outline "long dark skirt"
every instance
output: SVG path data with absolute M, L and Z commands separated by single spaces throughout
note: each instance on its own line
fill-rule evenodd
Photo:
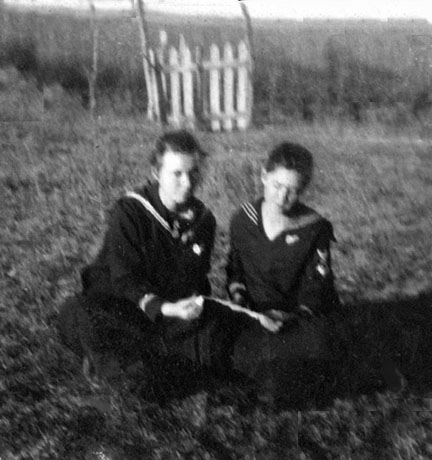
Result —
M 283 328 L 277 333 L 268 332 L 262 328 L 258 322 L 247 322 L 241 330 L 235 341 L 232 355 L 233 367 L 243 374 L 251 378 L 256 384 L 262 395 L 269 395 L 281 405 L 285 402 L 289 405 L 302 404 L 306 401 L 329 398 L 331 394 L 336 380 L 338 367 L 332 347 L 331 324 L 324 318 L 315 318 L 311 320 L 299 318 L 295 323 Z
M 134 305 L 123 299 L 98 294 L 90 296 L 76 296 L 67 300 L 60 309 L 58 325 L 61 338 L 66 345 L 83 359 L 85 373 L 105 374 L 114 364 L 122 369 L 138 361 L 144 362 L 153 374 L 162 374 L 167 371 L 166 362 L 178 369 L 182 367 L 209 370 L 220 376 L 229 377 L 231 373 L 238 373 L 279 394 L 284 392 L 289 384 L 302 375 L 311 380 L 317 380 L 317 372 L 310 373 L 310 369 L 319 363 L 319 368 L 327 367 L 332 358 L 328 343 L 328 334 L 325 320 L 308 321 L 301 319 L 276 333 L 268 332 L 255 320 L 241 313 L 235 312 L 216 302 L 206 300 L 203 313 L 199 319 L 191 322 L 165 318 L 152 322 Z
M 140 360 L 148 366 L 161 368 L 164 361 L 177 359 L 179 366 L 186 363 L 194 367 L 212 367 L 221 371 L 227 364 L 230 352 L 226 348 L 231 345 L 231 314 L 225 307 L 218 309 L 207 306 L 199 319 L 191 322 L 172 318 L 160 318 L 153 323 L 135 305 L 121 298 L 99 294 L 79 295 L 67 299 L 60 309 L 58 320 L 58 328 L 61 339 L 70 349 L 83 359 L 84 371 L 88 373 L 104 374 L 104 369 L 113 365 L 123 368 Z

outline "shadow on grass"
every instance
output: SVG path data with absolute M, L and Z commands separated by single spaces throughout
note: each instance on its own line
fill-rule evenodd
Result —
M 205 389 L 218 395 L 229 394 L 232 399 L 237 393 L 239 408 L 252 408 L 257 405 L 269 404 L 282 410 L 291 409 L 298 410 L 314 408 L 318 409 L 328 407 L 337 398 L 356 398 L 360 396 L 389 391 L 397 395 L 408 393 L 420 397 L 425 397 L 432 389 L 432 336 L 432 291 L 412 297 L 379 302 L 355 302 L 343 306 L 341 313 L 331 320 L 334 334 L 334 360 L 324 361 L 309 361 L 285 363 L 278 360 L 269 363 L 265 373 L 266 379 L 258 379 L 254 382 L 238 374 L 231 375 L 225 380 L 206 378 L 196 381 L 195 386 L 204 385 Z M 191 385 L 187 384 L 187 389 L 193 389 Z
M 347 349 L 345 354 L 347 361 L 346 371 L 350 373 L 350 380 L 358 383 L 351 383 L 351 390 L 354 394 L 366 390 L 373 382 L 372 376 L 378 377 L 378 384 L 385 388 L 395 391 L 403 390 L 402 386 L 419 393 L 426 392 L 431 389 L 432 375 L 432 355 L 430 351 L 432 344 L 432 337 L 430 333 L 432 326 L 432 290 L 413 297 L 396 299 L 383 302 L 361 302 L 346 306 L 347 313 L 342 324 L 346 330 L 344 338 L 347 344 Z M 403 375 L 403 381 L 398 384 L 396 374 Z
M 334 359 L 326 361 L 293 361 L 288 363 L 279 359 L 269 362 L 264 372 L 252 379 L 235 370 L 224 377 L 207 369 L 198 370 L 189 361 L 170 358 L 150 369 L 143 367 L 136 368 L 126 376 L 127 383 L 125 388 L 144 400 L 156 402 L 162 406 L 201 392 L 206 392 L 214 405 L 235 405 L 241 414 L 266 406 L 274 410 L 324 410 L 331 405 L 335 399 L 355 398 L 380 392 L 390 391 L 398 395 L 406 393 L 420 397 L 425 397 L 432 388 L 432 333 L 432 292 L 427 292 L 418 296 L 383 302 L 355 302 L 343 306 L 342 311 L 331 320 Z

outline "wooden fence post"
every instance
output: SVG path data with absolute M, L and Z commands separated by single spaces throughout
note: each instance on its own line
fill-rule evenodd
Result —
M 246 43 L 249 50 L 251 62 L 251 70 L 253 67 L 253 63 L 255 56 L 254 49 L 253 30 L 251 18 L 247 7 L 245 3 L 245 2 L 240 0 L 240 5 L 245 22 L 246 26 Z
M 210 48 L 210 69 L 209 73 L 210 87 L 210 109 L 211 127 L 212 131 L 220 131 L 221 126 L 220 123 L 220 116 L 221 112 L 220 107 L 220 53 L 219 49 L 217 45 L 213 43 Z
M 90 22 L 91 22 L 92 42 L 92 64 L 91 69 L 88 74 L 89 90 L 89 103 L 90 113 L 92 121 L 94 132 L 95 130 L 95 120 L 96 98 L 96 89 L 98 66 L 99 42 L 99 25 L 97 24 L 96 13 L 96 9 L 93 0 L 90 0 L 91 17 Z M 94 139 L 95 137 L 95 131 L 94 133 Z
M 249 109 L 250 113 L 246 121 L 246 128 L 252 120 L 252 114 L 254 102 L 253 100 L 254 96 L 253 91 L 253 78 L 255 63 L 255 52 L 253 30 L 251 17 L 248 9 L 244 1 L 240 0 L 240 5 L 245 22 L 246 28 L 246 44 L 248 51 L 248 59 L 249 63 L 247 69 L 248 67 L 249 88 L 247 97 L 248 101 Z M 239 129 L 245 129 L 244 127 Z
M 155 119 L 155 106 L 153 94 L 152 90 L 151 77 L 149 66 L 149 49 L 147 39 L 148 34 L 146 25 L 144 9 L 143 0 L 135 0 L 136 8 L 138 16 L 138 23 L 140 34 L 142 54 L 143 56 L 143 67 L 145 79 L 147 94 L 147 117 L 150 121 Z

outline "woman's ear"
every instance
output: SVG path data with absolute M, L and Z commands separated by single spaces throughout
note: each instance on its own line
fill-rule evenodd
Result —
M 154 165 L 151 169 L 151 174 L 153 178 L 157 181 L 159 180 L 159 174 L 158 170 Z
M 267 170 L 266 172 L 265 168 L 261 168 L 261 181 L 264 185 L 266 183 L 267 175 Z

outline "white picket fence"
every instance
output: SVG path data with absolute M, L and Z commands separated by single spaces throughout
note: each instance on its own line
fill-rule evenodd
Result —
M 194 126 L 198 123 L 206 125 L 213 131 L 240 129 L 245 130 L 251 122 L 252 104 L 251 59 L 247 44 L 243 40 L 235 48 L 229 41 L 224 44 L 222 53 L 216 44 L 211 45 L 208 59 L 202 59 L 202 50 L 198 47 L 192 52 L 185 42 L 184 38 L 180 37 L 178 49 L 171 47 L 165 49 L 161 40 L 162 46 L 155 51 L 149 49 L 149 57 L 151 64 L 151 80 L 153 99 L 157 111 L 156 118 L 165 119 L 172 126 Z

